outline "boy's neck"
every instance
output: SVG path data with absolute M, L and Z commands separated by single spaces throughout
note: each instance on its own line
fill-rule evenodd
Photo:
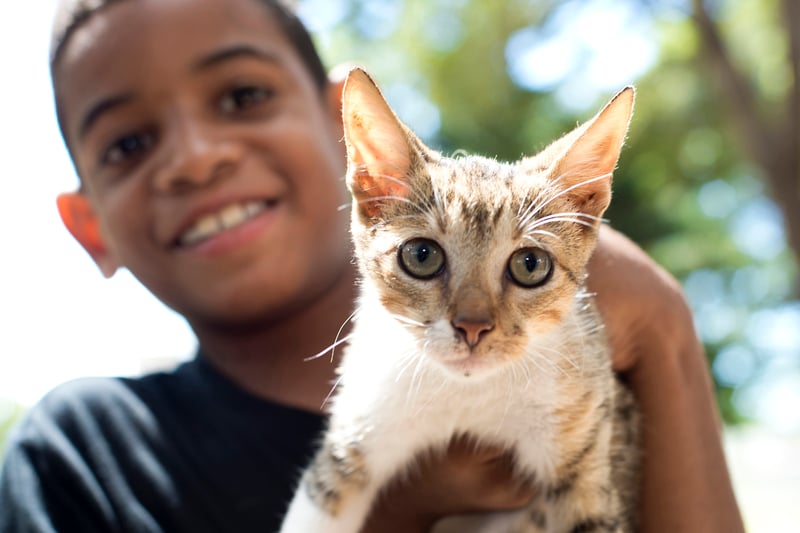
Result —
M 250 393 L 279 403 L 317 413 L 323 412 L 323 405 L 333 386 L 335 373 L 342 347 L 337 347 L 333 361 L 329 351 L 309 361 L 309 358 L 325 349 L 348 333 L 349 325 L 341 328 L 352 312 L 356 295 L 354 268 L 348 268 L 341 280 L 312 305 L 277 322 L 273 321 L 264 327 L 247 333 L 223 331 L 218 328 L 206 328 L 193 324 L 196 335 L 209 362 L 218 370 Z

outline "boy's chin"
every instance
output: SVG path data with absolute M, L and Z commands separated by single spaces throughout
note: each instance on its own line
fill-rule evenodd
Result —
M 289 314 L 283 307 L 266 304 L 259 306 L 252 304 L 245 305 L 238 304 L 227 306 L 206 306 L 182 310 L 177 310 L 187 321 L 200 337 L 204 331 L 213 331 L 217 333 L 252 334 L 265 331 L 273 327 L 287 319 Z
M 307 314 L 316 302 L 324 299 L 326 292 L 316 287 L 293 286 L 288 283 L 274 285 L 246 284 L 224 292 L 224 287 L 211 288 L 207 291 L 200 291 L 172 308 L 187 319 L 194 329 L 211 328 L 220 331 L 228 330 L 234 332 L 255 332 L 284 325 Z

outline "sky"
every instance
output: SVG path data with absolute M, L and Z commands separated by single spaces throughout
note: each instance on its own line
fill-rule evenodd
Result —
M 126 270 L 109 280 L 104 279 L 88 256 L 63 228 L 54 204 L 58 193 L 75 189 L 77 180 L 65 150 L 55 120 L 48 69 L 48 42 L 55 0 L 0 2 L 0 63 L 4 70 L 0 91 L 0 175 L 3 181 L 0 211 L 0 398 L 30 406 L 51 388 L 65 381 L 84 376 L 137 374 L 144 368 L 168 359 L 184 359 L 193 353 L 195 341 L 184 321 L 153 298 Z

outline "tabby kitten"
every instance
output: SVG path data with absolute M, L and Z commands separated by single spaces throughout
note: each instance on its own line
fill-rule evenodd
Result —
M 304 476 L 283 524 L 282 533 L 357 533 L 379 489 L 394 475 L 407 469 L 415 454 L 431 447 L 444 449 L 455 434 L 467 434 L 479 442 L 513 449 L 520 477 L 532 479 L 538 495 L 530 509 L 448 519 L 436 531 L 525 532 L 632 531 L 638 466 L 638 422 L 631 396 L 615 379 L 600 319 L 584 287 L 586 265 L 595 245 L 597 228 L 610 199 L 610 179 L 628 128 L 635 93 L 632 88 L 623 89 L 600 113 L 538 154 L 511 164 L 474 156 L 447 158 L 425 146 L 395 115 L 365 71 L 355 68 L 348 76 L 343 93 L 343 117 L 348 160 L 347 184 L 353 196 L 352 231 L 362 281 L 354 327 L 341 365 L 328 428 L 318 454 Z

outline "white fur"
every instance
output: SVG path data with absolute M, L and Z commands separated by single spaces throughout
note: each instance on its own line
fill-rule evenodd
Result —
M 341 378 L 333 396 L 328 439 L 343 443 L 357 442 L 366 462 L 369 479 L 367 488 L 355 495 L 350 494 L 342 512 L 334 519 L 311 502 L 303 483 L 291 505 L 281 533 L 354 533 L 359 530 L 379 489 L 395 475 L 404 471 L 417 453 L 432 446 L 444 448 L 455 434 L 467 433 L 484 441 L 516 450 L 519 471 L 529 474 L 535 471 L 537 480 L 547 483 L 554 480 L 555 462 L 559 458 L 554 408 L 558 403 L 560 380 L 553 377 L 560 369 L 541 362 L 566 348 L 553 341 L 539 339 L 531 351 L 538 351 L 539 363 L 531 356 L 511 367 L 509 363 L 493 372 L 466 377 L 449 372 L 430 354 L 419 354 L 417 341 L 407 326 L 389 315 L 368 293 L 362 299 L 354 330 L 340 369 Z M 517 513 L 505 513 L 503 518 L 486 519 L 481 532 L 501 531 L 501 524 L 515 520 Z M 584 331 L 572 320 L 567 320 L 572 333 Z M 547 338 L 563 339 L 565 333 L 559 329 Z M 594 364 L 578 371 L 591 372 Z M 582 338 L 570 341 L 580 345 Z

